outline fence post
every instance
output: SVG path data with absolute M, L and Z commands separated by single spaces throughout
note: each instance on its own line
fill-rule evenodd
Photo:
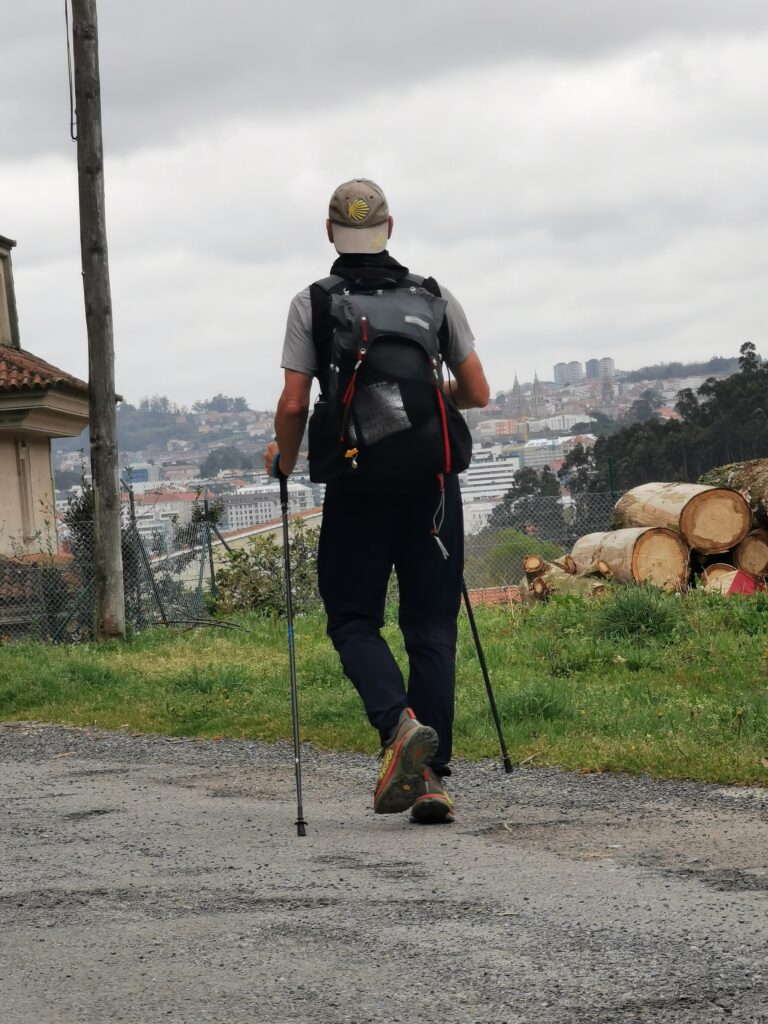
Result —
M 209 561 L 211 580 L 210 589 L 214 598 L 217 594 L 212 546 L 212 533 L 208 499 L 204 499 L 205 532 Z
M 615 504 L 617 500 L 617 492 L 615 472 L 615 466 L 613 457 L 608 457 L 607 461 L 609 482 L 609 487 L 613 503 Z

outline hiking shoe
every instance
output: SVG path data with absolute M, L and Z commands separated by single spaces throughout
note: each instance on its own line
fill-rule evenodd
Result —
M 427 761 L 435 755 L 438 744 L 438 736 L 434 729 L 419 723 L 410 709 L 405 709 L 401 715 L 397 729 L 391 741 L 382 752 L 382 763 L 374 798 L 374 812 L 382 814 L 397 813 L 407 810 L 414 803 Z
M 442 778 L 435 773 L 431 767 L 425 766 L 419 784 L 416 798 L 411 809 L 411 821 L 419 824 L 442 823 L 451 823 L 455 821 L 455 802 L 445 789 Z

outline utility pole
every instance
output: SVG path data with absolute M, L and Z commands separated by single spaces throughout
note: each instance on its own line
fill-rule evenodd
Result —
M 125 636 L 125 612 L 121 542 L 121 498 L 119 489 L 112 311 L 106 233 L 97 15 L 96 0 L 72 0 L 72 22 L 77 122 L 77 150 L 82 268 L 89 355 L 90 427 L 90 453 L 94 498 L 95 639 L 101 641 Z

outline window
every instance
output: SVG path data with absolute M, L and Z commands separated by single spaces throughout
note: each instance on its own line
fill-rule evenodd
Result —
M 21 512 L 23 537 L 25 541 L 33 539 L 35 535 L 33 494 L 31 464 L 31 454 L 29 446 L 26 441 L 19 439 L 16 443 L 17 466 Z

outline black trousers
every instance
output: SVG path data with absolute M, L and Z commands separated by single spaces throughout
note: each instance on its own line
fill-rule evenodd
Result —
M 458 479 L 446 477 L 444 517 L 439 535 L 450 556 L 445 559 L 431 531 L 441 496 L 437 482 L 414 494 L 372 494 L 354 490 L 342 482 L 331 482 L 326 491 L 318 555 L 319 587 L 328 618 L 327 632 L 340 656 L 344 672 L 356 687 L 372 726 L 378 730 L 383 744 L 393 734 L 403 708 L 411 707 L 419 721 L 436 729 L 440 743 L 431 767 L 441 774 L 449 774 L 454 710 L 456 637 L 463 573 L 463 521 Z M 408 685 L 381 633 L 388 583 L 394 567 L 399 585 L 399 621 L 409 661 Z

